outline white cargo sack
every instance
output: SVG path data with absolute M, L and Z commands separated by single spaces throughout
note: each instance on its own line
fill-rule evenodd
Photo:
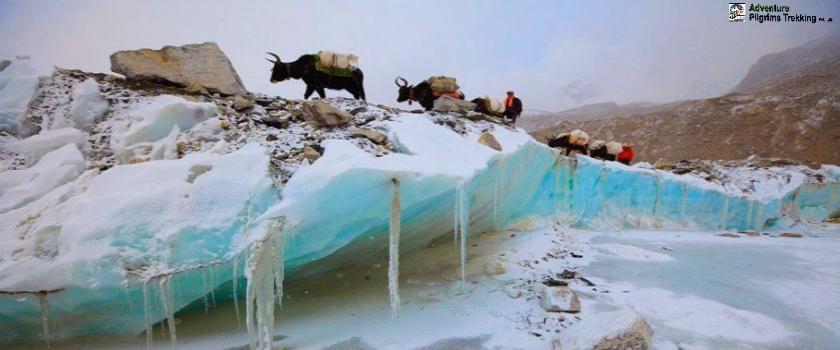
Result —
M 327 50 L 319 51 L 319 64 L 325 67 L 341 69 L 342 70 L 355 70 L 358 66 L 358 56 L 351 54 L 342 54 Z
M 499 115 L 504 114 L 506 109 L 504 105 L 501 101 L 497 100 L 485 95 L 485 96 L 481 97 L 485 100 L 485 106 L 490 113 L 499 114 Z
M 449 93 L 458 91 L 460 87 L 459 86 L 456 81 L 456 78 L 443 76 L 432 76 L 426 80 L 429 84 L 431 88 L 434 93 Z
M 570 144 L 583 146 L 588 144 L 590 138 L 589 134 L 579 129 L 576 129 L 571 132 L 569 140 Z
M 596 140 L 589 145 L 589 149 L 593 151 L 605 146 L 607 142 L 603 140 Z
M 606 143 L 607 149 L 607 153 L 613 155 L 618 155 L 623 149 L 622 144 L 614 141 Z

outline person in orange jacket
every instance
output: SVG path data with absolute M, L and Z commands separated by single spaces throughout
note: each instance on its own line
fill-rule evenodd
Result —
M 514 91 L 507 91 L 507 97 L 503 100 L 505 109 L 504 116 L 509 120 L 511 124 L 515 124 L 516 120 L 522 112 L 523 108 L 521 100 L 514 96 Z
M 622 146 L 622 150 L 617 156 L 617 161 L 629 166 L 634 157 L 634 154 L 632 149 L 632 145 L 628 143 L 624 143 Z

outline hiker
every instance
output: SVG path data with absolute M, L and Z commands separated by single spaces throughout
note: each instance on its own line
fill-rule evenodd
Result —
M 625 144 L 622 144 L 622 150 L 617 156 L 617 160 L 622 163 L 629 166 L 634 156 L 634 154 L 632 148 L 632 144 L 627 143 L 623 143 Z
M 586 132 L 576 129 L 569 133 L 560 133 L 548 141 L 548 146 L 552 148 L 557 148 L 564 152 L 567 157 L 573 150 L 580 154 L 588 155 L 588 150 L 589 136 Z
M 507 96 L 504 101 L 505 112 L 504 113 L 506 119 L 509 119 L 510 124 L 515 124 L 516 120 L 522 112 L 522 103 L 520 99 L 514 96 L 514 91 L 507 91 Z

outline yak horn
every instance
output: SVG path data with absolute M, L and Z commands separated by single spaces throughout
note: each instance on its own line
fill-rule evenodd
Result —
M 270 59 L 266 58 L 269 62 L 276 63 L 280 63 L 281 61 L 280 57 L 279 56 L 275 54 L 270 52 L 266 52 L 266 54 L 273 56 L 276 60 L 277 61 L 271 61 Z
M 395 80 L 395 84 L 399 87 L 404 87 L 408 85 L 408 81 L 401 77 L 397 77 Z M 402 84 L 399 83 L 402 82 Z

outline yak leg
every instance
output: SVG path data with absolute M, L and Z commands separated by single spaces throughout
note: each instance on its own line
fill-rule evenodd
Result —
M 304 96 L 304 99 L 308 99 L 313 93 L 315 90 L 315 88 L 307 84 Z
M 325 88 L 323 87 L 317 87 L 316 90 L 321 99 L 326 98 L 325 92 Z
M 355 100 L 356 99 L 366 100 L 366 97 L 363 85 L 363 81 L 364 79 L 362 73 L 357 73 L 359 74 L 354 74 L 353 79 L 356 84 L 356 88 L 352 92 L 354 96 Z

